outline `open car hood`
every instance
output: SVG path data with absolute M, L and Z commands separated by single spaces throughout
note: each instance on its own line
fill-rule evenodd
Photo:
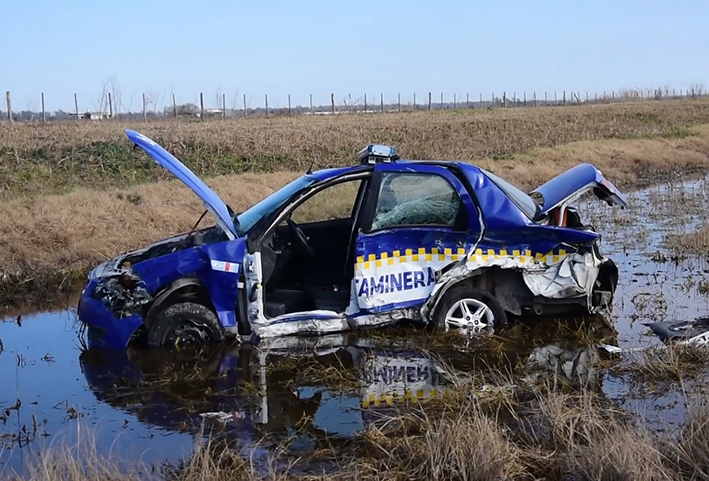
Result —
M 141 133 L 127 129 L 126 134 L 130 141 L 147 153 L 155 162 L 168 170 L 192 190 L 193 190 L 202 201 L 205 207 L 216 219 L 218 224 L 230 239 L 238 237 L 229 209 L 217 194 L 175 157 L 154 141 Z
M 591 190 L 601 200 L 611 205 L 619 205 L 623 208 L 627 206 L 627 201 L 614 185 L 603 176 L 600 170 L 590 164 L 579 164 L 550 180 L 530 193 L 530 196 L 542 207 L 536 217 L 541 218 L 560 205 Z

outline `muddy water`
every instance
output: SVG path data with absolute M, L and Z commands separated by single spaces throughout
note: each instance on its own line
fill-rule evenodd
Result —
M 458 336 L 430 337 L 411 330 L 379 332 L 372 336 L 338 335 L 273 344 L 263 349 L 226 345 L 195 355 L 174 356 L 160 351 L 94 351 L 82 347 L 73 308 L 10 317 L 0 324 L 0 335 L 4 348 L 0 355 L 0 470 L 22 470 L 29 458 L 50 444 L 68 440 L 74 444 L 94 439 L 99 452 L 156 466 L 166 460 L 175 462 L 188 456 L 201 429 L 214 429 L 235 448 L 258 459 L 269 451 L 256 445 L 265 434 L 275 443 L 287 437 L 296 437 L 291 449 L 304 454 L 349 437 L 368 424 L 373 415 L 397 404 L 400 398 L 432 398 L 445 390 L 446 365 L 460 371 L 525 365 L 542 349 L 564 350 L 571 358 L 591 349 L 588 341 L 613 342 L 621 346 L 639 346 L 657 342 L 642 323 L 662 319 L 685 319 L 709 312 L 706 280 L 709 270 L 707 259 L 696 257 L 679 258 L 665 246 L 666 236 L 691 231 L 705 222 L 709 185 L 702 179 L 662 185 L 629 194 L 631 207 L 623 211 L 594 202 L 584 202 L 579 209 L 603 235 L 602 251 L 615 259 L 621 273 L 613 315 L 615 334 L 599 319 L 566 320 L 557 326 L 554 319 L 538 326 L 524 322 L 508 330 L 493 348 L 474 347 Z M 684 422 L 690 400 L 703 394 L 697 383 L 651 385 L 626 370 L 608 369 L 593 363 L 581 366 L 570 378 L 595 383 L 604 394 L 654 430 L 670 432 Z

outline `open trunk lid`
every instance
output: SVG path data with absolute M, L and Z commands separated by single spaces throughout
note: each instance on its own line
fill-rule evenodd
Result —
M 554 209 L 573 198 L 579 197 L 588 191 L 592 191 L 601 200 L 611 205 L 618 205 L 625 209 L 627 205 L 627 200 L 614 185 L 603 176 L 600 170 L 590 164 L 579 164 L 550 180 L 530 193 L 530 195 L 541 207 L 536 217 L 541 219 Z
M 168 170 L 192 190 L 202 201 L 205 207 L 216 219 L 218 224 L 230 239 L 238 237 L 229 209 L 218 195 L 180 161 L 153 140 L 138 132 L 126 128 L 126 134 L 130 141 L 147 153 L 155 162 Z

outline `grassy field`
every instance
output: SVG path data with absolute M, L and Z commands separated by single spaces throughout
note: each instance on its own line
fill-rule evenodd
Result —
M 616 184 L 626 187 L 657 181 L 678 173 L 709 168 L 709 101 L 677 101 L 567 108 L 421 113 L 325 118 L 282 118 L 200 123 L 156 123 L 127 126 L 113 123 L 78 123 L 4 126 L 0 131 L 0 195 L 0 233 L 5 247 L 0 255 L 0 305 L 17 304 L 27 299 L 50 299 L 53 294 L 75 289 L 93 265 L 122 252 L 188 229 L 202 212 L 197 198 L 142 153 L 131 150 L 122 130 L 133 127 L 155 137 L 197 172 L 238 212 L 302 173 L 316 155 L 316 168 L 356 163 L 356 151 L 371 141 L 395 144 L 403 157 L 471 160 L 528 190 L 580 162 L 593 162 Z
M 346 115 L 335 117 L 292 117 L 247 119 L 213 122 L 163 122 L 123 124 L 113 122 L 4 125 L 0 129 L 0 199 L 63 193 L 79 188 L 97 188 L 116 187 L 168 179 L 169 175 L 145 157 L 134 154 L 124 134 L 124 128 L 130 127 L 146 133 L 170 150 L 200 176 L 228 175 L 249 172 L 305 171 L 314 159 L 318 168 L 352 164 L 359 149 L 372 142 L 396 145 L 402 157 L 417 159 L 508 160 L 529 149 L 560 146 L 571 142 L 616 139 L 662 138 L 671 139 L 687 137 L 691 126 L 709 123 L 709 100 L 689 100 L 575 107 L 427 112 L 384 115 Z

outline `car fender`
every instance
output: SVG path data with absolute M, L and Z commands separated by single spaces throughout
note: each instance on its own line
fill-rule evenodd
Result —
M 186 287 L 193 286 L 206 290 L 205 286 L 198 278 L 185 277 L 187 278 L 181 278 L 174 281 L 156 297 L 147 312 L 144 321 L 145 325 L 149 327 L 153 319 L 166 307 L 167 307 L 166 302 L 172 294 Z

